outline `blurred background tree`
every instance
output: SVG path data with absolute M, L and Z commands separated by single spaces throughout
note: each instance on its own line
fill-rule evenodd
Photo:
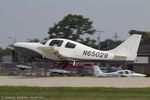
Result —
M 93 35 L 96 31 L 92 25 L 94 23 L 88 18 L 86 18 L 81 15 L 75 15 L 69 14 L 63 18 L 64 19 L 60 21 L 52 27 L 50 27 L 48 32 L 50 40 L 52 38 L 61 38 L 70 39 L 76 41 L 77 41 L 86 45 L 94 47 L 96 46 L 96 40 L 90 38 L 92 37 L 87 35 Z
M 144 31 L 130 30 L 129 33 L 130 35 L 134 34 L 138 34 L 142 35 L 142 38 L 141 43 L 144 44 L 150 44 L 150 32 L 148 31 L 149 32 Z
M 28 42 L 39 42 L 41 41 L 37 38 L 33 38 L 35 39 L 27 39 Z
M 11 55 L 12 54 L 12 50 L 8 48 L 2 49 L 4 48 L 0 48 L 0 61 L 2 61 L 2 56 Z

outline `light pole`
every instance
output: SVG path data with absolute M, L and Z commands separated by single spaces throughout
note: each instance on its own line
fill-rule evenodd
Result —
M 15 55 L 16 57 L 15 52 L 13 45 L 16 41 L 16 38 L 14 37 L 8 37 L 8 38 L 10 41 L 10 45 L 7 46 L 12 50 L 11 54 L 12 58 L 12 63 L 15 62 L 16 62 L 16 58 Z
M 9 41 L 10 39 L 10 44 L 14 44 L 16 42 L 16 38 L 14 37 L 8 37 Z
M 116 41 L 117 41 L 119 37 L 117 33 L 117 31 L 113 37 L 115 40 Z
M 101 47 L 101 33 L 105 31 L 100 31 L 102 30 L 98 31 L 95 32 L 98 32 L 98 38 L 97 36 L 98 42 L 98 48 L 100 51 Z

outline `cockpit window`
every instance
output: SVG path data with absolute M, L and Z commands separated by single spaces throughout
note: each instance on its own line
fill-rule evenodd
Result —
M 123 74 L 122 70 L 121 72 L 120 70 L 119 74 Z
M 69 42 L 64 46 L 67 48 L 75 48 L 77 46 L 74 44 Z
M 127 71 L 125 71 L 125 74 L 129 74 L 129 72 Z
M 50 46 L 54 46 L 55 45 L 59 47 L 62 45 L 63 41 L 61 40 L 52 40 L 49 45 Z

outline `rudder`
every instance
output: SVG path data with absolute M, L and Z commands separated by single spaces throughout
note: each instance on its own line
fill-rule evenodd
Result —
M 131 36 L 125 41 L 117 47 L 109 51 L 111 52 L 117 56 L 124 56 L 128 58 L 125 60 L 129 60 L 134 61 L 137 55 L 137 53 L 139 46 L 141 38 L 141 35 L 135 34 L 134 34 Z

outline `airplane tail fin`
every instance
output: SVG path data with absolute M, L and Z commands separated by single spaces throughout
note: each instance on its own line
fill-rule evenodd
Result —
M 102 74 L 103 74 L 102 70 L 98 67 L 100 66 L 94 65 L 93 67 L 95 76 L 97 77 L 101 75 Z
M 131 36 L 125 41 L 117 47 L 109 51 L 113 53 L 114 53 L 116 57 L 120 57 L 118 56 L 122 57 L 120 56 L 125 57 L 126 57 L 126 60 L 134 61 L 137 55 L 137 51 L 140 43 L 141 37 L 141 35 L 135 34 L 134 34 Z

